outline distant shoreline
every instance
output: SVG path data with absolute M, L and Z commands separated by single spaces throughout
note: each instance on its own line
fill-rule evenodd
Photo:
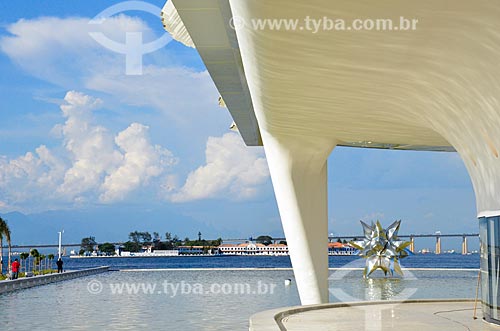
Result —
M 193 255 L 188 254 L 184 255 L 138 255 L 120 256 L 116 255 L 110 256 L 88 256 L 72 255 L 66 256 L 72 259 L 84 259 L 107 258 L 167 258 L 190 257 L 231 257 L 235 256 L 248 257 L 271 257 L 290 256 L 288 255 L 273 255 L 271 254 L 267 255 L 263 254 L 247 255 L 242 255 L 234 254 L 236 255 L 222 254 L 205 254 Z M 359 256 L 353 254 L 351 255 L 330 255 L 328 256 L 341 257 L 345 257 L 350 256 L 357 257 Z M 432 256 L 436 256 L 435 254 L 431 254 L 427 253 L 425 254 L 417 253 L 413 255 Z M 446 253 L 441 255 L 463 255 L 456 253 Z M 466 255 L 475 255 L 479 253 L 470 253 Z
M 115 255 L 113 256 L 85 256 L 71 255 L 68 257 L 74 259 L 101 258 L 167 258 L 188 257 L 204 257 L 225 256 L 230 256 L 228 255 L 210 255 L 206 254 L 208 255 L 142 255 L 136 256 L 138 255 L 122 256 Z M 271 255 L 266 255 L 269 256 L 273 256 Z

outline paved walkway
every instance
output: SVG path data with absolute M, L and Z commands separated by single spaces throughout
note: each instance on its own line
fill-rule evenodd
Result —
M 335 304 L 299 307 L 269 311 L 254 315 L 250 320 L 250 331 L 330 331 L 343 330 L 388 331 L 392 330 L 403 331 L 415 330 L 436 331 L 452 330 L 457 331 L 463 330 L 480 331 L 494 330 L 500 331 L 500 326 L 488 324 L 482 320 L 480 303 L 478 302 L 477 319 L 473 319 L 474 301 L 441 301 L 431 300 L 433 301 L 392 302 L 381 302 L 377 303 L 369 302 L 349 304 Z

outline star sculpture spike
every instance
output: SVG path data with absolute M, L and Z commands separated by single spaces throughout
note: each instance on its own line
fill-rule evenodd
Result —
M 399 260 L 408 256 L 408 252 L 406 249 L 410 244 L 410 242 L 401 241 L 397 236 L 401 224 L 401 220 L 395 221 L 385 230 L 377 219 L 376 223 L 372 222 L 370 226 L 361 221 L 365 238 L 359 241 L 351 241 L 350 244 L 361 252 L 358 254 L 366 259 L 366 265 L 363 273 L 364 277 L 369 277 L 376 269 L 381 269 L 385 275 L 389 274 L 393 276 L 394 271 L 402 276 L 404 275 L 399 264 Z

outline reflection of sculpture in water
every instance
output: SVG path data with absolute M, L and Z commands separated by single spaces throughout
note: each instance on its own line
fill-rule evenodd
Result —
M 402 284 L 400 279 L 394 278 L 367 278 L 365 282 L 365 300 L 373 301 L 380 300 L 390 300 L 395 297 L 399 296 L 401 291 L 404 290 L 404 285 Z
M 389 273 L 392 277 L 394 271 L 402 276 L 404 275 L 399 264 L 399 260 L 408 256 L 408 252 L 405 248 L 411 243 L 402 241 L 397 237 L 401 221 L 394 221 L 387 229 L 382 228 L 380 222 L 373 223 L 369 226 L 361 220 L 365 237 L 360 241 L 351 241 L 350 244 L 361 252 L 358 254 L 366 259 L 366 265 L 363 273 L 364 277 L 369 277 L 375 270 L 380 269 L 387 275 Z

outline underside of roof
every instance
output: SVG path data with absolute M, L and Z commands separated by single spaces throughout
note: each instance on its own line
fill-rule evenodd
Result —
M 245 143 L 250 146 L 261 146 L 262 142 L 249 91 L 244 71 L 235 31 L 229 25 L 231 14 L 228 1 L 208 0 L 189 0 L 175 1 L 169 0 L 162 11 L 162 19 L 166 30 L 170 32 L 174 38 L 187 46 L 196 48 L 219 92 L 225 105 L 231 114 Z
M 427 1 L 423 4 L 406 1 L 391 1 L 382 4 L 371 1 L 321 0 L 303 3 L 280 0 L 273 1 L 257 0 L 170 0 L 165 7 L 162 16 L 167 29 L 178 40 L 189 46 L 196 48 L 231 114 L 245 143 L 251 146 L 262 145 L 260 130 L 286 135 L 334 137 L 340 146 L 408 150 L 455 151 L 448 140 L 436 130 L 427 113 L 432 112 L 449 111 L 452 116 L 457 100 L 450 100 L 449 89 L 467 89 L 467 81 L 463 81 L 474 63 L 461 63 L 475 58 L 474 38 L 481 27 L 478 17 L 488 11 L 484 1 L 481 11 L 474 4 L 464 1 L 451 5 L 446 1 Z M 396 22 L 402 17 L 420 20 L 416 31 L 345 31 L 341 32 L 323 31 L 313 34 L 309 31 L 255 30 L 248 23 L 255 18 L 289 18 L 304 19 L 304 13 L 312 17 L 329 17 L 350 20 L 357 18 L 390 18 Z M 234 31 L 230 24 L 234 14 L 247 25 Z M 461 54 L 459 59 L 452 54 Z

